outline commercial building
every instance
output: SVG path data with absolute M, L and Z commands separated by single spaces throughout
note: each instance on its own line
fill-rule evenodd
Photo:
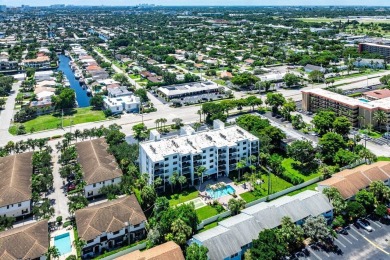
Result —
M 23 259 L 46 260 L 46 254 L 48 250 L 49 246 L 48 220 L 43 220 L 32 224 L 28 224 L 1 232 L 0 233 L 0 259 Z
M 31 206 L 32 192 L 31 188 L 33 168 L 32 167 L 32 152 L 26 152 L 28 153 L 16 154 L 0 158 L 0 176 L 1 180 L 0 185 L 0 216 L 14 217 L 18 217 L 30 214 L 31 212 Z
M 165 243 L 144 251 L 137 250 L 123 256 L 117 258 L 117 260 L 172 260 L 183 260 L 185 259 L 182 251 L 180 247 L 175 242 L 171 241 Z
M 160 177 L 163 181 L 164 188 L 170 176 L 175 172 L 186 177 L 188 183 L 194 185 L 194 181 L 199 179 L 195 173 L 198 166 L 203 166 L 207 169 L 201 177 L 202 181 L 205 179 L 216 178 L 223 176 L 227 176 L 229 172 L 235 170 L 237 162 L 243 160 L 249 163 L 249 157 L 253 155 L 257 156 L 259 151 L 259 142 L 258 138 L 238 126 L 225 127 L 224 123 L 219 120 L 214 120 L 214 130 L 197 132 L 189 126 L 182 127 L 180 135 L 162 139 L 156 130 L 151 132 L 151 140 L 140 144 L 140 172 L 149 174 L 149 182 L 152 183 L 156 178 Z
M 375 181 L 383 181 L 386 185 L 390 186 L 390 162 L 382 161 L 368 165 L 364 165 L 351 169 L 347 169 L 337 173 L 333 174 L 331 178 L 318 183 L 318 190 L 322 191 L 326 188 L 332 187 L 336 188 L 344 199 L 353 199 L 354 197 L 360 190 L 368 188 L 371 183 Z
M 305 219 L 311 216 L 316 216 L 323 215 L 329 222 L 333 217 L 333 208 L 326 196 L 319 192 L 308 190 L 292 196 L 285 196 L 270 202 L 263 202 L 245 209 L 239 214 L 222 221 L 218 223 L 218 226 L 201 233 L 195 235 L 190 241 L 190 243 L 196 243 L 205 246 L 209 249 L 208 256 L 210 260 L 241 260 L 245 252 L 252 247 L 252 241 L 258 238 L 259 233 L 266 229 L 272 229 L 280 226 L 283 217 L 289 217 L 295 224 L 303 224 Z
M 107 151 L 108 145 L 103 137 L 98 139 L 76 143 L 76 147 L 78 155 L 78 160 L 82 168 L 83 174 L 83 179 L 86 183 L 84 190 L 84 194 L 87 199 L 95 196 L 101 195 L 100 190 L 103 186 L 119 184 L 123 174 L 118 165 L 113 155 L 109 154 Z
M 374 126 L 378 126 L 378 122 L 374 118 L 375 113 L 378 111 L 386 112 L 388 120 L 382 126 L 390 123 L 390 97 L 387 97 L 371 101 L 364 98 L 354 98 L 346 96 L 333 92 L 318 88 L 319 89 L 315 89 L 302 91 L 302 107 L 304 111 L 316 112 L 323 109 L 328 109 L 333 111 L 340 116 L 346 116 L 354 126 L 359 126 L 361 127 L 370 124 Z M 373 91 L 379 93 L 381 91 Z M 378 94 L 377 97 L 382 95 Z
M 146 234 L 145 228 L 146 218 L 135 196 L 131 195 L 98 204 L 82 209 L 76 211 L 75 214 L 76 223 L 79 237 L 86 243 L 82 250 L 83 257 L 92 257 L 101 253 L 103 249 L 107 250 L 125 244 L 130 244 L 135 242 L 144 238 Z
M 219 86 L 215 83 L 210 81 L 207 81 L 203 82 L 195 82 L 175 85 L 159 87 L 157 91 L 160 95 L 167 99 L 172 99 L 184 97 L 189 96 L 198 95 L 207 93 L 218 92 Z
M 359 45 L 358 49 L 359 53 L 364 52 L 372 53 L 376 53 L 381 55 L 385 58 L 390 57 L 390 45 L 385 45 L 373 43 L 359 43 Z

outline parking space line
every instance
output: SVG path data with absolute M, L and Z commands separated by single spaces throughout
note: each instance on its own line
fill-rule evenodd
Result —
M 323 259 L 320 257 L 315 253 L 313 249 L 312 250 L 310 246 L 309 245 L 308 249 L 310 252 L 311 253 L 318 259 L 321 260 Z
M 346 247 L 339 239 L 335 239 L 335 241 L 342 245 L 345 249 Z
M 345 240 L 351 244 L 353 244 L 350 240 L 345 237 L 347 236 L 340 235 L 342 236 L 338 236 L 344 238 Z
M 371 223 L 376 225 L 376 226 L 380 228 L 383 227 L 375 222 L 377 221 L 371 221 Z
M 369 239 L 365 237 L 363 237 L 365 240 L 378 249 L 383 252 L 387 255 L 390 255 L 390 253 L 389 253 L 383 249 L 383 248 L 379 246 L 375 243 Z
M 359 233 L 359 235 L 364 237 L 364 235 L 355 228 L 352 226 L 351 225 L 351 230 L 354 230 L 358 235 Z M 351 234 L 352 237 L 356 240 L 358 240 L 356 237 Z

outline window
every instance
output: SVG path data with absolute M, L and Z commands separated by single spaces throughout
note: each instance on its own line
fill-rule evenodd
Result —
M 243 147 L 243 150 L 246 150 L 247 148 L 248 147 Z
M 246 143 L 246 141 L 245 141 L 241 144 L 245 145 Z
M 88 244 L 93 242 L 95 240 L 91 239 L 93 240 L 88 240 L 86 243 Z
M 120 233 L 118 232 L 120 231 L 116 231 L 112 233 L 115 235 Z
M 168 161 L 169 158 L 164 158 L 165 161 Z
M 172 165 L 177 165 L 177 161 L 176 161 L 172 163 L 174 164 Z
M 206 159 L 206 156 L 203 156 L 202 159 Z
M 212 163 L 215 161 L 213 160 L 208 161 L 211 163 Z
M 111 182 L 114 183 L 114 179 L 112 179 Z
M 9 205 L 7 205 L 7 209 L 9 209 Z
M 18 207 L 21 207 L 22 204 L 20 203 L 18 203 Z
M 210 168 L 214 168 L 214 165 L 211 165 Z
M 210 150 L 211 152 L 214 151 L 214 148 L 211 148 Z
M 173 171 L 177 171 L 177 167 L 175 167 L 174 166 Z
M 176 159 L 177 157 L 177 155 L 173 156 L 173 159 Z
M 204 151 L 203 149 L 202 153 L 206 153 L 205 149 Z
M 134 224 L 134 228 L 137 228 L 141 225 L 139 224 L 135 225 Z
M 94 185 L 93 183 L 93 187 L 96 187 L 96 182 Z

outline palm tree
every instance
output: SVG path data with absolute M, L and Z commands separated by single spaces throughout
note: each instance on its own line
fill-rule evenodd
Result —
M 383 125 L 387 123 L 387 115 L 384 111 L 380 110 L 379 110 L 375 112 L 373 118 L 378 124 L 379 126 L 379 130 L 383 129 L 382 128 L 382 124 Z
M 200 192 L 201 185 L 203 182 L 203 175 L 206 170 L 206 167 L 202 166 L 198 166 L 200 167 L 197 167 L 195 171 L 197 176 L 198 176 L 199 186 L 199 190 Z
M 57 247 L 53 246 L 50 246 L 47 250 L 47 251 L 45 255 L 49 260 L 53 258 L 54 259 L 58 258 L 60 255 L 60 253 Z
M 178 177 L 177 181 L 179 182 L 181 189 L 182 191 L 183 185 L 187 182 L 187 178 L 184 176 L 182 175 Z
M 173 240 L 180 245 L 184 245 L 188 237 L 190 236 L 192 232 L 192 228 L 185 223 L 181 218 L 178 218 L 172 222 L 171 228 L 173 235 Z
M 79 238 L 75 239 L 73 242 L 73 246 L 77 248 L 75 249 L 79 249 L 81 251 L 86 244 L 86 243 L 83 239 Z
M 371 183 L 369 189 L 374 195 L 378 201 L 382 201 L 384 192 L 386 188 L 386 185 L 381 181 L 375 181 Z
M 244 160 L 240 160 L 238 163 L 237 161 L 236 168 L 238 171 L 238 179 L 240 182 L 241 176 L 241 171 L 245 166 L 246 168 L 246 161 Z
M 196 121 L 193 125 L 196 131 L 198 131 L 201 126 L 201 123 L 197 122 Z
M 78 129 L 76 129 L 74 133 L 74 137 L 77 144 L 77 140 L 81 135 L 82 134 L 80 130 Z
M 173 173 L 169 178 L 169 179 L 171 186 L 171 190 L 173 194 L 173 189 L 176 184 L 177 184 L 178 180 L 178 174 L 177 172 L 173 172 Z
M 199 123 L 201 123 L 202 110 L 197 110 L 197 114 L 199 115 Z

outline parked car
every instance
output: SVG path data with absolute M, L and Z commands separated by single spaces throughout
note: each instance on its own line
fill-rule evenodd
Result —
M 362 228 L 369 232 L 372 232 L 373 230 L 371 226 L 367 223 L 368 222 L 361 219 L 358 219 L 356 223 Z
M 346 228 L 341 227 L 337 227 L 333 230 L 335 230 L 337 234 L 341 234 L 346 235 L 348 234 L 348 230 L 347 232 Z
M 67 192 L 74 190 L 75 190 L 76 186 L 74 183 L 70 183 L 67 187 Z

